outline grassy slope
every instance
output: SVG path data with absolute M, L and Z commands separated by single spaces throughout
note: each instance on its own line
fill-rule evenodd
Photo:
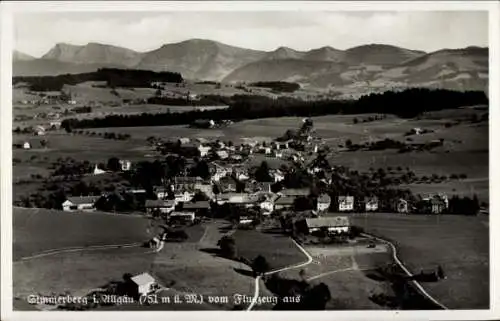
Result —
M 288 236 L 267 234 L 251 230 L 238 230 L 233 234 L 238 252 L 237 255 L 242 256 L 251 261 L 259 255 L 264 256 L 272 269 L 277 269 L 292 265 L 299 264 L 305 262 L 307 258 Z
M 96 213 L 70 213 L 41 209 L 30 209 L 14 208 L 13 213 L 13 260 L 15 261 L 22 257 L 32 255 L 45 250 L 70 247 L 100 245 L 133 243 L 146 241 L 153 234 L 154 230 L 149 228 L 149 221 L 143 218 L 123 215 L 116 215 Z
M 393 241 L 397 246 L 401 260 L 412 272 L 417 273 L 422 269 L 434 269 L 440 264 L 447 275 L 447 279 L 436 283 L 428 283 L 422 284 L 431 294 L 448 307 L 454 309 L 467 309 L 488 308 L 489 302 L 489 292 L 484 289 L 489 289 L 489 237 L 487 220 L 483 217 L 443 216 L 406 216 L 386 214 L 370 214 L 365 219 L 364 215 L 353 216 L 353 223 L 364 227 L 366 231 Z

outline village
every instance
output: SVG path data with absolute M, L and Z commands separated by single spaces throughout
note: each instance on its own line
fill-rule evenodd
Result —
M 165 156 L 184 160 L 183 168 L 173 177 L 160 177 L 160 184 L 135 187 L 109 194 L 95 195 L 75 195 L 68 197 L 61 205 L 62 211 L 94 211 L 104 203 L 116 213 L 116 206 L 108 204 L 128 195 L 142 201 L 142 211 L 146 216 L 162 218 L 171 223 L 193 224 L 203 218 L 218 217 L 230 218 L 238 227 L 254 226 L 268 218 L 276 218 L 296 212 L 302 213 L 298 217 L 306 219 L 310 231 L 326 228 L 330 231 L 347 231 L 349 224 L 348 216 L 338 216 L 346 213 L 365 212 L 390 212 L 404 214 L 416 213 L 441 214 L 449 208 L 449 202 L 446 194 L 427 195 L 415 201 L 415 197 L 403 197 L 371 194 L 361 197 L 349 193 L 333 195 L 329 191 L 336 185 L 331 179 L 341 170 L 329 165 L 325 158 L 329 148 L 315 135 L 312 120 L 304 118 L 300 129 L 270 142 L 249 142 L 238 145 L 217 140 L 182 138 L 166 141 L 151 137 L 148 142 Z M 253 167 L 249 164 L 252 157 L 283 160 L 293 165 L 271 170 L 265 161 Z M 136 170 L 130 160 L 119 160 L 119 171 L 130 175 Z M 96 164 L 90 175 L 102 175 L 110 172 Z M 341 179 L 350 180 L 348 171 Z M 309 213 L 304 217 L 304 210 Z

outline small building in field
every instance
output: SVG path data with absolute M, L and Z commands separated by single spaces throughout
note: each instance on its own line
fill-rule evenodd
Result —
M 373 212 L 378 210 L 378 198 L 376 197 L 369 197 L 365 198 L 365 211 L 368 212 Z
M 31 149 L 31 144 L 28 142 L 24 142 L 23 147 L 23 149 Z
M 317 202 L 317 211 L 319 212 L 323 212 L 328 210 L 331 204 L 331 197 L 327 194 L 322 194 L 318 197 Z
M 163 200 L 159 199 L 157 200 L 146 200 L 145 203 L 146 212 L 149 214 L 159 213 L 163 214 L 167 214 L 175 210 L 175 201 L 173 200 Z
M 441 198 L 437 196 L 438 197 L 434 197 L 430 200 L 431 208 L 431 213 L 434 214 L 440 214 L 446 209 L 446 205 L 445 201 Z
M 75 197 L 68 197 L 65 202 L 62 203 L 63 212 L 64 211 L 95 211 L 95 203 L 102 197 L 100 196 L 79 196 Z
M 253 218 L 246 216 L 243 216 L 239 217 L 239 224 L 244 225 L 252 224 L 254 220 Z
M 122 171 L 129 171 L 131 168 L 131 161 L 127 160 L 119 160 L 120 167 Z
M 136 287 L 136 291 L 139 296 L 144 296 L 149 294 L 155 291 L 158 287 L 158 286 L 155 280 L 150 274 L 146 273 L 143 273 L 132 277 L 131 280 L 135 286 Z
M 341 211 L 353 211 L 354 209 L 354 197 L 352 196 L 339 196 L 338 199 L 338 210 Z
M 348 217 L 342 216 L 338 216 L 334 217 L 328 217 L 306 218 L 305 221 L 309 234 L 322 230 L 328 231 L 328 234 L 335 234 L 348 233 L 350 228 L 350 223 Z

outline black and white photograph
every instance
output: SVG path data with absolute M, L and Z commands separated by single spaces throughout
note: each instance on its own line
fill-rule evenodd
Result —
M 289 8 L 277 2 L 238 3 L 226 2 L 151 3 L 159 10 L 148 10 L 139 2 L 122 4 L 86 2 L 86 6 L 44 1 L 39 3 L 6 5 L 11 32 L 2 32 L 2 66 L 11 71 L 2 75 L 2 186 L 2 250 L 9 248 L 7 264 L 2 253 L 3 293 L 7 292 L 12 317 L 19 311 L 37 317 L 71 313 L 87 319 L 89 312 L 168 311 L 275 311 L 314 311 L 384 313 L 386 318 L 412 311 L 429 312 L 472 310 L 488 320 L 495 305 L 490 202 L 495 199 L 491 172 L 490 101 L 498 100 L 498 64 L 493 71 L 491 52 L 498 54 L 498 39 L 492 37 L 492 17 L 498 18 L 498 3 L 478 2 L 478 7 L 422 4 L 420 11 L 405 2 L 388 3 L 382 11 L 376 2 L 357 6 L 322 3 L 308 8 L 306 2 L 291 2 Z M 437 318 L 464 318 L 457 311 L 455 315 L 437 314 Z

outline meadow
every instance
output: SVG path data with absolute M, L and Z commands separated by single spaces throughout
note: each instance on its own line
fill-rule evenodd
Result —
M 422 270 L 427 271 L 436 269 L 438 265 L 442 266 L 447 278 L 435 283 L 423 283 L 422 285 L 429 293 L 450 309 L 488 309 L 490 300 L 489 295 L 489 243 L 489 227 L 488 218 L 484 216 L 476 217 L 445 215 L 404 215 L 378 213 L 374 214 L 352 214 L 351 223 L 362 227 L 365 231 L 393 242 L 397 248 L 399 258 L 412 273 L 418 273 Z

